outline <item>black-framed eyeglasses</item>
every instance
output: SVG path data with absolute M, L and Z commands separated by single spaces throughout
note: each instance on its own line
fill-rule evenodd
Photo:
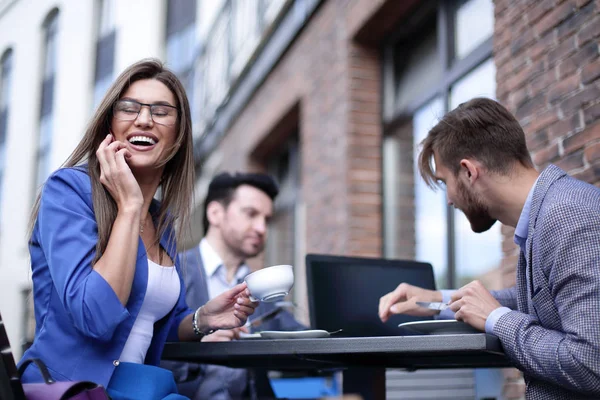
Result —
M 144 106 L 148 107 L 150 111 L 151 117 L 154 123 L 166 126 L 171 126 L 176 124 L 179 113 L 179 110 L 173 106 L 162 104 L 147 104 L 132 100 L 118 100 L 113 107 L 113 114 L 116 119 L 127 121 L 132 121 L 138 118 L 139 114 Z

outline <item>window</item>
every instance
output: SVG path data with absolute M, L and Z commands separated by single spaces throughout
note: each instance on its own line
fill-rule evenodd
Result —
M 455 58 L 462 59 L 486 40 L 492 36 L 494 24 L 494 11 L 492 1 L 486 0 L 472 0 L 468 1 L 463 1 L 454 14 L 454 25 L 456 29 L 454 37 Z
M 176 73 L 184 86 L 189 100 L 193 114 L 195 110 L 194 89 L 194 61 L 196 53 L 196 13 L 197 9 L 196 0 L 169 0 L 167 14 L 167 36 L 166 40 L 167 54 L 167 62 L 172 70 Z
M 304 3 L 281 0 L 199 0 L 200 10 L 199 34 L 201 43 L 194 65 L 195 85 L 197 105 L 193 121 L 195 134 L 199 136 L 215 121 L 221 106 L 227 103 L 230 89 L 240 77 L 258 50 L 262 41 L 271 33 L 278 16 L 282 15 L 292 3 L 296 6 Z
M 288 140 L 281 152 L 276 157 L 272 157 L 267 172 L 276 179 L 280 190 L 274 204 L 274 213 L 269 228 L 265 254 L 265 265 L 289 264 L 294 266 L 296 280 L 294 294 L 296 302 L 304 297 L 298 291 L 305 287 L 305 283 L 302 279 L 305 274 L 303 268 L 304 264 L 302 260 L 303 252 L 299 231 L 300 227 L 299 222 L 303 220 L 299 215 L 303 212 L 302 203 L 300 199 L 300 164 L 297 135 Z
M 498 269 L 502 257 L 500 223 L 483 234 L 472 233 L 467 219 L 461 212 L 447 206 L 444 190 L 434 191 L 427 187 L 418 172 L 417 159 L 420 149 L 418 145 L 443 115 L 463 102 L 476 96 L 495 97 L 495 67 L 492 59 L 493 9 L 492 0 L 425 2 L 406 23 L 402 24 L 401 31 L 386 44 L 384 58 L 384 122 L 388 127 L 384 141 L 384 251 L 386 257 L 396 258 L 407 257 L 433 263 L 438 288 L 458 287 L 476 278 L 485 280 L 485 276 Z
M 285 4 L 286 0 L 259 0 L 260 2 L 259 6 L 261 10 L 259 14 L 263 16 L 262 19 L 261 24 L 263 27 L 271 24 L 277 16 Z M 298 1 L 295 3 L 303 3 Z M 299 4 L 300 6 L 303 4 Z
M 384 47 L 383 119 L 386 129 L 383 152 L 384 196 L 384 253 L 387 258 L 412 258 L 433 264 L 437 288 L 457 288 L 477 277 L 491 289 L 500 279 L 488 279 L 498 272 L 502 256 L 502 243 L 499 223 L 483 234 L 473 233 L 465 216 L 447 205 L 444 190 L 433 191 L 424 184 L 417 167 L 418 145 L 442 116 L 462 102 L 477 96 L 495 97 L 495 69 L 492 58 L 493 0 L 450 0 L 446 1 L 424 1 L 412 16 L 401 24 L 398 32 Z M 472 397 L 483 387 L 500 397 L 502 376 L 489 370 L 474 370 L 475 388 L 469 373 L 452 381 L 473 389 Z M 452 393 L 453 388 L 444 386 L 445 393 Z
M 51 168 L 50 162 L 53 132 L 54 108 L 54 86 L 56 70 L 57 50 L 58 12 L 56 9 L 47 18 L 43 26 L 45 33 L 45 45 L 44 69 L 42 87 L 41 110 L 40 114 L 39 137 L 37 157 L 36 187 L 40 187 L 48 176 Z
M 295 234 L 294 224 L 295 206 L 297 198 L 299 194 L 298 177 L 299 171 L 297 145 L 295 141 L 291 141 L 279 155 L 271 160 L 268 170 L 269 174 L 274 177 L 278 184 L 280 190 L 274 205 L 274 214 L 269 229 L 269 234 L 266 257 L 267 264 L 295 264 L 295 242 L 294 238 Z
M 99 17 L 97 33 L 96 52 L 96 62 L 93 95 L 93 107 L 97 107 L 105 95 L 113 80 L 115 51 L 116 34 L 115 23 L 115 0 L 97 0 L 97 8 Z
M 10 99 L 12 80 L 12 67 L 13 53 L 11 49 L 8 49 L 0 58 L 0 206 L 2 203 L 2 185 L 4 177 L 6 161 L 6 140 L 8 132 L 8 122 Z
M 417 166 L 417 156 L 416 151 L 413 155 L 413 172 L 415 183 L 414 187 L 415 223 L 415 258 L 419 260 L 426 260 L 434 266 L 435 276 L 438 282 L 438 286 L 447 279 L 448 262 L 446 251 L 448 244 L 447 234 L 448 230 L 448 222 L 446 218 L 446 203 L 445 194 L 442 190 L 432 191 L 420 177 Z M 439 96 L 423 105 L 413 115 L 413 139 L 415 143 L 420 143 L 425 137 L 436 121 L 436 116 L 443 114 L 443 101 Z
M 231 32 L 231 50 L 232 58 L 231 75 L 237 75 L 245 65 L 254 49 L 258 43 L 259 35 L 259 10 L 258 6 L 259 0 L 248 0 L 241 2 L 231 2 L 232 9 Z
M 487 272 L 492 273 L 497 271 L 502 258 L 501 237 L 501 223 L 497 223 L 488 231 L 482 234 L 472 232 L 470 224 L 464 214 L 458 210 L 453 209 L 454 214 L 455 246 L 455 266 L 457 287 L 468 283 L 474 279 L 483 279 L 484 283 L 489 280 L 482 275 Z M 454 109 L 460 104 L 474 97 L 483 96 L 495 99 L 495 66 L 491 58 L 478 66 L 453 84 L 450 89 L 449 108 Z
M 223 13 L 218 16 L 211 32 L 210 40 L 206 41 L 205 56 L 203 59 L 204 83 L 206 86 L 204 102 L 204 106 L 210 111 L 215 112 L 218 106 L 224 99 L 226 95 L 228 87 L 229 56 L 228 43 L 228 29 L 229 23 L 228 14 Z

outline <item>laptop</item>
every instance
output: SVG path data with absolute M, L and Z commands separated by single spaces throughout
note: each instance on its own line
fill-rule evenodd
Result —
M 408 283 L 425 288 L 435 290 L 434 272 L 431 264 L 415 261 L 308 254 L 306 258 L 308 297 L 311 325 L 312 329 L 321 329 L 329 331 L 343 330 L 334 336 L 354 337 L 407 335 L 406 331 L 397 326 L 402 323 L 414 321 L 431 320 L 433 317 L 415 317 L 404 315 L 394 315 L 384 324 L 378 317 L 379 300 L 382 296 L 392 291 L 402 282 Z

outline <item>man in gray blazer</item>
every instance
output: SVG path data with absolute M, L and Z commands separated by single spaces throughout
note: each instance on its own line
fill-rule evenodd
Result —
M 516 286 L 504 290 L 488 292 L 479 281 L 472 282 L 456 291 L 430 291 L 403 283 L 380 299 L 379 317 L 385 322 L 391 314 L 432 315 L 439 312 L 416 306 L 415 301 L 442 301 L 450 303 L 449 312 L 456 318 L 499 338 L 507 356 L 524 373 L 527 399 L 600 399 L 600 189 L 570 177 L 558 167 L 550 165 L 539 174 L 535 169 L 527 149 L 523 131 L 514 117 L 500 104 L 490 99 L 478 98 L 462 104 L 449 113 L 431 130 L 424 141 L 419 161 L 420 173 L 430 186 L 446 186 L 448 204 L 463 210 L 475 232 L 487 231 L 497 221 L 515 228 L 514 240 L 521 250 L 516 272 Z
M 223 173 L 214 177 L 209 186 L 204 206 L 203 224 L 205 235 L 199 245 L 181 254 L 181 261 L 184 268 L 184 279 L 186 286 L 186 302 L 191 307 L 199 307 L 222 292 L 242 281 L 250 271 L 245 263 L 246 259 L 256 256 L 264 249 L 268 228 L 268 224 L 273 212 L 273 203 L 278 193 L 278 186 L 270 176 L 263 174 L 239 173 L 233 174 Z M 163 366 L 173 371 L 180 393 L 193 399 L 227 400 L 231 399 L 256 398 L 255 372 L 242 369 L 233 369 L 220 366 L 183 363 L 163 362 Z M 275 314 L 270 313 L 275 310 L 277 303 L 261 303 L 257 308 L 250 322 L 268 314 L 275 317 L 265 317 L 265 322 L 260 325 L 260 330 L 296 330 L 307 329 L 287 311 L 283 310 Z M 228 341 L 238 339 L 242 332 L 247 333 L 247 328 L 217 331 L 203 338 L 202 341 Z

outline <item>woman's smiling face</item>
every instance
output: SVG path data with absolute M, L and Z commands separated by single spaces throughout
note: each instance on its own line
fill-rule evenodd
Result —
M 132 83 L 114 106 L 111 124 L 111 130 L 115 140 L 123 142 L 131 154 L 127 161 L 132 171 L 154 169 L 158 168 L 166 159 L 170 153 L 175 142 L 178 129 L 178 115 L 176 98 L 169 88 L 160 81 L 153 79 L 143 79 Z

